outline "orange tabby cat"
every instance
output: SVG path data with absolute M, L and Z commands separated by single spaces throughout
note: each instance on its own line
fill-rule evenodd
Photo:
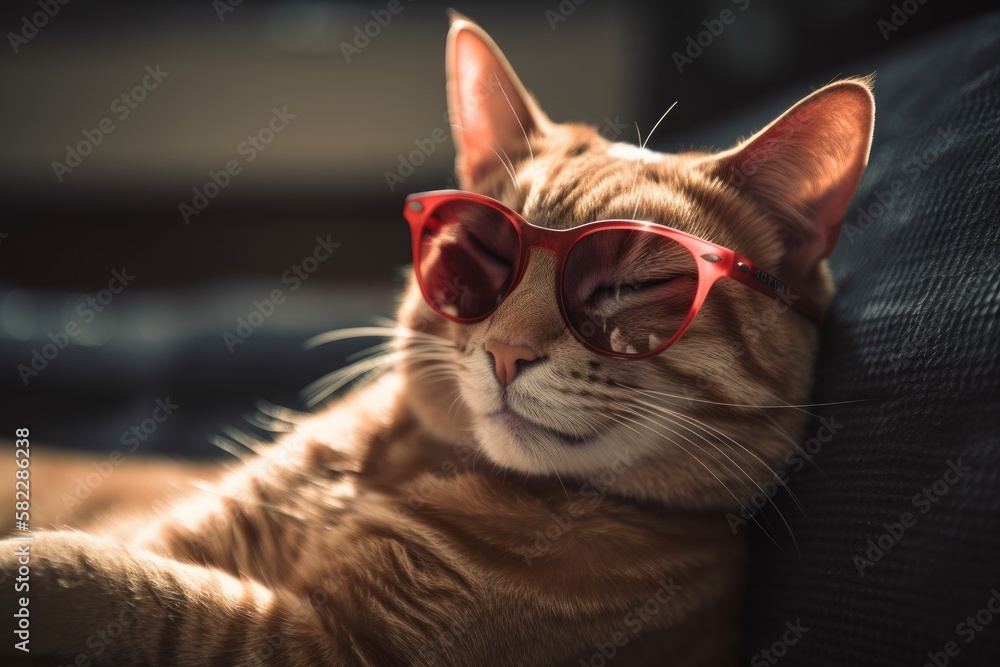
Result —
M 681 338 L 655 355 L 662 338 L 615 348 L 619 329 L 589 340 L 574 312 L 602 312 L 627 326 L 657 327 L 663 305 L 701 284 L 697 273 L 639 262 L 651 276 L 600 277 L 636 261 L 631 247 L 610 263 L 581 258 L 571 284 L 555 270 L 565 258 L 541 248 L 526 250 L 523 276 L 506 298 L 460 323 L 467 293 L 449 303 L 432 286 L 413 283 L 401 302 L 392 369 L 353 391 L 221 480 L 134 524 L 102 522 L 85 531 L 38 532 L 30 543 L 30 589 L 12 595 L 30 598 L 30 655 L 77 665 L 500 665 L 603 664 L 608 655 L 624 656 L 655 635 L 656 664 L 734 664 L 746 555 L 724 518 L 770 479 L 806 423 L 801 410 L 773 408 L 807 401 L 818 330 L 803 304 L 811 300 L 824 311 L 833 291 L 825 265 L 867 161 L 873 125 L 873 102 L 868 79 L 841 80 L 813 93 L 753 137 L 722 153 L 663 154 L 603 139 L 593 128 L 549 121 L 482 28 L 456 15 L 447 44 L 448 95 L 461 188 L 499 200 L 494 215 L 562 231 L 596 220 L 640 220 L 682 231 L 752 259 L 755 272 L 741 277 L 734 256 L 701 255 L 738 279 L 717 281 Z M 483 267 L 453 266 L 453 271 L 512 272 L 491 231 L 477 241 Z M 15 571 L 26 543 L 7 539 L 0 549 L 0 567 Z M 424 230 L 418 253 L 449 252 L 443 233 L 430 238 Z M 0 652 L 21 656 L 9 632 Z M 156 474 L 143 471 L 144 487 L 156 484 Z

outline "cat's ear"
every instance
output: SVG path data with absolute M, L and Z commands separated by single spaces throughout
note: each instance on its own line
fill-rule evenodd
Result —
M 456 174 L 461 187 L 472 191 L 484 176 L 497 169 L 505 169 L 504 164 L 529 153 L 527 138 L 536 132 L 544 132 L 551 123 L 525 89 L 503 54 L 482 28 L 458 13 L 453 13 L 447 41 L 446 66 L 448 106 L 456 152 Z
M 783 266 L 786 275 L 810 272 L 817 263 L 831 254 L 836 246 L 845 213 L 854 195 L 868 161 L 874 122 L 874 105 L 870 78 L 842 80 L 826 86 L 803 99 L 754 136 L 713 159 L 712 171 L 723 181 L 754 200 L 773 216 L 786 242 Z

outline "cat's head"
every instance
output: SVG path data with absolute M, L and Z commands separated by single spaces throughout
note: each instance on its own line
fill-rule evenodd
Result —
M 756 492 L 752 481 L 770 478 L 785 454 L 800 437 L 805 415 L 798 410 L 748 407 L 799 404 L 808 400 L 818 327 L 777 299 L 771 299 L 727 278 L 718 281 L 682 339 L 659 355 L 639 360 L 616 359 L 588 349 L 568 329 L 557 306 L 553 254 L 534 248 L 521 283 L 487 319 L 470 325 L 449 322 L 429 308 L 414 281 L 404 298 L 399 321 L 419 333 L 400 339 L 413 411 L 434 434 L 450 442 L 473 437 L 484 456 L 503 467 L 525 473 L 587 479 L 613 472 L 615 492 L 690 506 L 729 505 Z M 448 104 L 457 151 L 456 170 L 460 188 L 494 197 L 535 225 L 562 230 L 600 219 L 634 219 L 663 224 L 735 250 L 812 298 L 825 310 L 833 292 L 825 261 L 835 247 L 844 215 L 867 163 L 875 109 L 868 79 L 852 79 L 831 84 L 809 95 L 757 134 L 722 153 L 665 154 L 605 139 L 591 126 L 553 123 L 527 92 L 491 38 L 477 25 L 458 15 L 453 19 L 447 47 Z M 448 340 L 438 344 L 424 333 Z

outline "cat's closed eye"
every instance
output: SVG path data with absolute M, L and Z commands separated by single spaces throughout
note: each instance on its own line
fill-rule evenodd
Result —
M 471 248 L 477 254 L 480 259 L 484 259 L 495 263 L 507 268 L 511 267 L 513 263 L 512 259 L 509 254 L 501 254 L 504 252 L 498 247 L 498 243 L 488 235 L 483 234 L 477 230 L 467 230 L 464 235 L 464 239 L 467 243 L 467 247 Z
M 587 299 L 588 304 L 597 304 L 606 300 L 619 301 L 625 299 L 635 298 L 640 296 L 647 298 L 656 296 L 665 290 L 659 289 L 667 287 L 683 277 L 681 273 L 670 276 L 633 279 L 607 284 L 602 283 L 595 288 Z

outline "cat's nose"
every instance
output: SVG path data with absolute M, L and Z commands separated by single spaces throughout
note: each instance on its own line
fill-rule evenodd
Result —
M 513 380 L 522 366 L 540 358 L 533 350 L 525 346 L 513 345 L 490 339 L 484 345 L 485 350 L 494 358 L 496 376 L 503 387 L 508 386 Z

